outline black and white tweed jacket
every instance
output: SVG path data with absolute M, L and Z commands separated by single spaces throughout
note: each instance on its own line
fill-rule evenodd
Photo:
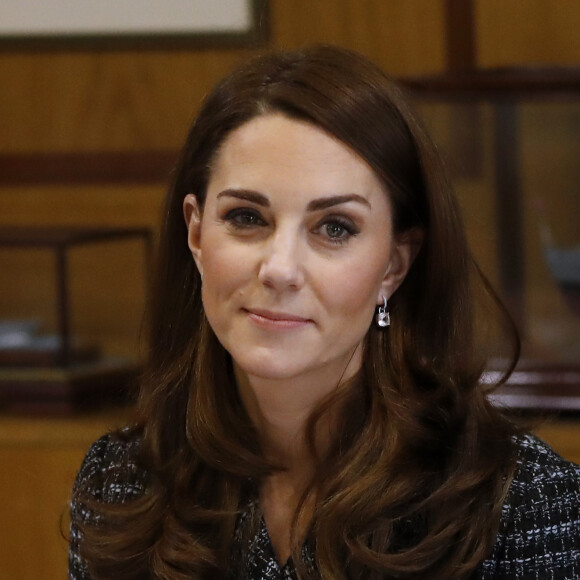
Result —
M 580 580 L 580 466 L 565 461 L 543 442 L 530 434 L 517 439 L 518 465 L 503 509 L 499 532 L 491 556 L 482 562 L 472 580 Z M 136 443 L 126 443 L 108 434 L 91 446 L 77 477 L 76 487 L 87 484 L 96 499 L 109 502 L 123 502 L 144 492 L 146 477 L 133 461 Z M 240 562 L 239 569 L 232 572 L 232 578 L 243 580 L 295 580 L 294 568 L 290 559 L 283 567 L 278 564 L 263 520 Z M 80 537 L 78 523 L 88 516 L 80 504 L 73 500 L 71 504 L 71 529 L 69 553 L 69 580 L 92 580 L 79 551 Z M 306 543 L 303 549 L 303 556 L 307 562 L 314 563 L 313 549 Z M 116 475 L 121 471 L 125 474 L 120 481 Z M 240 522 L 246 517 L 243 512 Z

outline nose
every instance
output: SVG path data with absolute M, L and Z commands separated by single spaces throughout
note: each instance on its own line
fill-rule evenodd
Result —
M 281 292 L 286 289 L 300 289 L 304 283 L 304 266 L 297 237 L 287 232 L 280 231 L 271 237 L 264 246 L 264 254 L 259 267 L 258 278 L 262 284 Z

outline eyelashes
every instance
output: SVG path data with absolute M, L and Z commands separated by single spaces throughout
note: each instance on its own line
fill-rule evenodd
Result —
M 262 227 L 268 225 L 257 210 L 249 208 L 237 208 L 227 212 L 224 218 L 225 221 L 236 229 L 247 229 L 255 227 Z
M 327 215 L 322 218 L 314 227 L 311 231 L 314 235 L 319 236 L 327 243 L 338 245 L 342 245 L 348 242 L 352 238 L 359 234 L 360 230 L 357 226 L 351 219 L 344 216 L 332 215 Z M 253 208 L 247 208 L 243 207 L 233 209 L 227 212 L 223 218 L 226 223 L 236 231 L 250 234 L 252 230 L 264 228 L 270 226 L 259 211 Z
M 338 216 L 330 216 L 324 220 L 322 224 L 319 226 L 319 230 L 335 244 L 342 244 L 346 242 L 351 238 L 359 234 L 360 230 L 351 221 Z

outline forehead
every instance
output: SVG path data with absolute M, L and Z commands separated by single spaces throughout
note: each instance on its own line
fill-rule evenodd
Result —
M 264 115 L 253 119 L 232 132 L 223 143 L 212 165 L 208 194 L 227 188 L 240 188 L 255 189 L 267 194 L 281 193 L 295 197 L 313 197 L 351 193 L 362 195 L 370 201 L 388 203 L 385 187 L 368 164 L 346 145 L 315 125 L 276 113 Z

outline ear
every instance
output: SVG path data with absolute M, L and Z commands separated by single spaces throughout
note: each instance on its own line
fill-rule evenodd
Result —
M 184 197 L 183 208 L 184 216 L 188 232 L 188 246 L 192 254 L 199 272 L 203 275 L 203 266 L 201 246 L 200 244 L 201 238 L 201 214 L 197 199 L 194 194 L 189 194 Z
M 395 237 L 394 244 L 391 253 L 390 259 L 377 298 L 377 305 L 383 304 L 383 297 L 389 299 L 398 288 L 405 278 L 411 266 L 421 247 L 423 239 L 423 231 L 417 228 L 413 228 L 405 233 Z

